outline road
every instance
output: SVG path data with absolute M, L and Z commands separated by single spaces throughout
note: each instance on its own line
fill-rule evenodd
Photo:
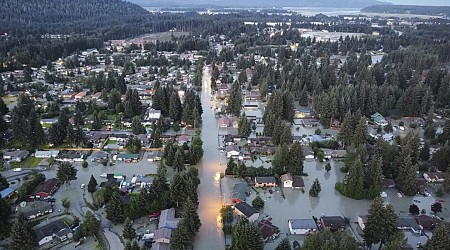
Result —
M 204 154 L 203 158 L 199 166 L 199 175 L 201 182 L 198 189 L 199 197 L 199 206 L 198 210 L 202 225 L 195 241 L 194 249 L 199 250 L 208 250 L 212 249 L 217 250 L 225 249 L 225 244 L 223 232 L 220 225 L 219 210 L 222 208 L 220 186 L 220 173 L 224 173 L 225 166 L 220 164 L 220 154 L 218 148 L 218 129 L 217 122 L 210 104 L 211 93 L 210 84 L 211 75 L 210 67 L 205 66 L 203 73 L 203 83 L 201 97 L 203 112 L 202 118 L 203 122 L 202 127 L 202 135 Z

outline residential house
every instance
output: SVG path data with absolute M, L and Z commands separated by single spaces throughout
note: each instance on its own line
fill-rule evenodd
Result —
M 442 183 L 444 181 L 445 177 L 446 174 L 443 172 L 427 172 L 423 174 L 424 179 L 428 182 L 435 183 Z
M 313 117 L 313 112 L 311 108 L 307 107 L 301 107 L 295 111 L 294 118 L 300 118 L 300 119 Z
M 93 152 L 93 153 L 91 157 L 91 161 L 94 162 L 99 162 L 103 160 L 108 160 L 109 158 L 109 154 L 107 152 L 103 151 L 97 151 Z
M 141 176 L 140 175 L 132 177 L 131 182 L 132 185 L 139 188 L 149 187 L 153 182 L 153 177 L 149 176 Z
M 273 240 L 277 238 L 279 236 L 280 232 L 279 228 L 272 224 L 270 220 L 267 220 L 263 219 L 258 223 L 258 227 L 261 232 L 261 235 L 264 241 L 266 242 L 269 240 Z
M 343 217 L 339 216 L 322 216 L 320 219 L 320 224 L 322 228 L 327 228 L 331 230 L 332 231 L 336 231 L 340 230 L 341 231 L 345 229 L 347 224 L 347 223 Z
M 0 191 L 0 197 L 3 199 L 7 200 L 13 196 L 15 192 L 15 190 L 13 188 L 9 187 L 7 188 L 6 188 Z
M 155 120 L 159 120 L 161 116 L 161 110 L 148 109 L 146 112 L 145 117 L 144 115 L 144 120 L 149 121 Z
M 251 189 L 246 183 L 242 182 L 234 185 L 233 190 L 231 195 L 231 199 L 232 203 L 236 203 L 245 202 L 247 197 L 250 195 L 251 191 Z
M 382 182 L 381 184 L 383 189 L 394 188 L 395 188 L 396 185 L 394 180 L 392 179 L 388 179 L 384 178 L 383 177 Z
M 226 146 L 226 152 L 227 158 L 238 158 L 240 154 L 240 151 L 238 146 L 234 145 L 228 145 L 230 146 Z
M 423 214 L 416 217 L 416 219 L 417 223 L 421 226 L 423 230 L 434 230 L 442 221 L 439 217 L 426 215 Z
M 58 119 L 50 118 L 46 119 L 41 119 L 40 121 L 41 125 L 48 125 L 46 126 L 56 124 L 58 121 Z
M 314 157 L 315 159 L 314 152 L 310 146 L 302 146 L 302 150 L 304 158 L 307 159 L 314 159 Z
M 61 153 L 60 153 L 56 159 L 56 161 L 65 162 L 83 162 L 85 158 L 85 152 L 81 151 L 66 151 Z
M 230 121 L 227 117 L 223 116 L 221 117 L 220 117 L 218 121 L 220 129 L 221 128 L 228 128 L 230 125 Z
M 60 185 L 61 184 L 59 180 L 55 178 L 51 178 L 46 180 L 38 185 L 32 192 L 29 197 L 32 199 L 45 199 L 51 196 L 59 189 Z
M 377 112 L 373 114 L 372 113 L 371 118 L 377 125 L 385 126 L 389 123 L 386 120 L 380 113 Z
M 91 99 L 94 101 L 100 100 L 102 93 L 103 92 L 97 92 L 91 96 Z
M 418 193 L 423 194 L 425 193 L 425 191 L 427 183 L 425 179 L 423 178 L 416 178 L 416 186 Z
M 185 143 L 190 143 L 192 140 L 192 136 L 184 134 L 180 135 L 177 135 L 175 139 L 175 140 L 178 144 L 179 145 L 183 145 Z
M 53 212 L 52 204 L 48 202 L 40 201 L 36 201 L 32 202 L 23 202 L 20 204 L 20 208 L 16 209 L 20 211 L 19 212 L 23 213 L 25 217 L 29 219 L 33 219 Z
M 235 141 L 235 136 L 230 134 L 228 134 L 224 136 L 224 143 L 226 146 L 230 145 L 234 145 Z
M 293 179 L 291 175 L 291 174 L 288 173 L 286 174 L 281 175 L 281 180 L 283 187 L 288 188 L 292 188 Z
M 40 228 L 35 230 L 36 238 L 38 242 L 39 246 L 41 246 L 49 242 L 51 242 L 55 239 L 60 241 L 64 241 L 73 237 L 73 233 L 72 231 L 66 223 L 62 220 L 58 220 L 50 223 Z
M 242 216 L 246 218 L 251 222 L 258 220 L 259 216 L 259 212 L 254 208 L 247 203 L 245 202 L 240 202 L 235 205 L 235 212 L 238 216 Z
M 158 228 L 165 228 L 172 229 L 176 229 L 179 220 L 180 219 L 175 217 L 175 208 L 169 208 L 171 209 L 166 209 L 161 211 L 161 213 L 159 217 Z
M 399 217 L 397 220 L 397 228 L 401 230 L 410 230 L 414 233 L 419 234 L 422 232 L 422 227 L 420 226 L 415 218 L 407 217 Z
M 148 146 L 150 142 L 150 135 L 146 134 L 138 134 L 140 135 L 136 135 L 136 137 L 141 143 L 141 145 L 146 146 Z
M 292 188 L 295 189 L 303 189 L 305 187 L 304 182 L 301 176 L 292 176 Z
M 15 162 L 20 162 L 26 158 L 29 154 L 29 151 L 25 150 L 16 150 L 14 151 L 4 151 L 3 154 L 3 159 L 8 161 Z
M 262 146 L 266 145 L 271 144 L 271 137 L 257 137 L 255 138 L 248 138 L 248 139 L 247 143 L 252 146 Z
M 276 151 L 276 147 L 274 146 L 250 146 L 249 148 L 251 153 L 253 154 L 260 155 L 274 155 Z
M 57 150 L 50 150 L 46 151 L 36 151 L 34 155 L 35 158 L 55 158 L 59 155 L 59 151 Z
M 172 231 L 170 228 L 163 227 L 156 230 L 154 234 L 154 239 L 155 243 L 171 244 L 170 243 Z
M 313 219 L 289 219 L 288 222 L 289 229 L 291 234 L 298 234 L 303 235 L 307 234 L 311 232 L 315 232 L 317 229 L 317 225 Z
M 275 187 L 277 186 L 275 177 L 271 177 L 273 176 L 269 177 L 255 177 L 255 187 Z
M 78 93 L 73 97 L 77 100 L 81 100 L 86 97 L 86 92 L 84 91 Z
M 149 151 L 147 155 L 147 158 L 149 162 L 154 162 L 159 161 L 161 160 L 163 156 L 163 152 L 161 151 Z
M 129 153 L 120 153 L 116 155 L 115 158 L 117 161 L 121 161 L 129 163 L 132 162 L 137 162 L 139 159 L 139 153 L 135 154 Z

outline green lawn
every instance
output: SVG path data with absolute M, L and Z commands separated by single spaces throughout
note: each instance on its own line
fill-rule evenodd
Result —
M 37 158 L 30 156 L 26 158 L 26 159 L 21 162 L 15 162 L 10 164 L 14 167 L 21 168 L 32 168 L 37 167 L 42 160 L 42 159 Z

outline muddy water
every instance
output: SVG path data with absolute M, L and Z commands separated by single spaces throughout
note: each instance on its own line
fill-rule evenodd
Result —
M 194 249 L 199 250 L 208 250 L 212 249 L 216 250 L 225 249 L 224 236 L 220 224 L 219 211 L 222 205 L 220 187 L 220 177 L 219 173 L 224 172 L 225 166 L 220 164 L 220 154 L 218 148 L 218 128 L 216 119 L 210 105 L 210 80 L 211 76 L 209 67 L 205 67 L 203 74 L 203 84 L 201 96 L 203 111 L 202 137 L 203 143 L 204 155 L 199 167 L 199 175 L 201 182 L 198 190 L 199 196 L 199 206 L 198 210 L 202 225 L 196 238 L 195 242 Z

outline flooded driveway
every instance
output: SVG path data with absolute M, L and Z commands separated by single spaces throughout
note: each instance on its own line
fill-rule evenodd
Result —
M 198 211 L 202 224 L 195 241 L 194 249 L 199 250 L 208 250 L 212 249 L 216 250 L 225 249 L 223 233 L 220 224 L 219 211 L 221 207 L 220 177 L 220 173 L 225 171 L 225 166 L 220 164 L 220 154 L 218 150 L 218 129 L 217 122 L 210 104 L 211 93 L 210 84 L 210 80 L 211 76 L 209 67 L 205 67 L 203 74 L 203 84 L 201 96 L 203 111 L 202 120 L 203 118 L 202 135 L 204 154 L 203 158 L 199 166 L 199 176 L 201 180 L 198 191 L 199 197 L 199 206 Z

